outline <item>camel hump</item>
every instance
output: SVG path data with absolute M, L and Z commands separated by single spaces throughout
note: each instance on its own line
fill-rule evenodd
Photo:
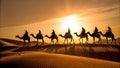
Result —
M 108 36 L 113 36 L 113 33 L 111 32 L 106 32 L 105 35 Z

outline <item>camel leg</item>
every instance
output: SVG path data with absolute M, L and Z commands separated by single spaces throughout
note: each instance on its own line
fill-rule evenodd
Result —
M 37 40 L 37 46 L 38 44 L 38 38 Z
M 50 44 L 52 44 L 52 40 L 51 38 Z
M 93 37 L 93 44 L 95 44 L 95 37 Z
M 88 43 L 88 37 L 86 35 L 86 43 Z
M 54 40 L 53 42 L 54 39 L 51 39 L 51 43 L 49 44 L 54 44 Z
M 83 43 L 83 37 L 82 39 L 82 45 Z
M 116 45 L 116 39 L 114 39 L 115 43 Z
M 71 38 L 70 45 L 72 41 L 74 44 L 74 40 L 75 39 Z
M 42 43 L 44 44 L 44 39 L 42 39 Z
M 56 43 L 55 44 L 59 43 L 58 42 L 58 38 L 56 38 Z
M 26 44 L 25 39 L 24 41 L 24 47 Z
M 99 44 L 101 44 L 101 38 L 99 38 Z
M 107 45 L 108 43 L 108 38 L 106 37 Z
M 72 37 L 70 43 L 70 45 L 72 41 Z
M 29 38 L 28 41 L 29 44 L 27 45 L 31 45 L 30 40 Z
M 56 45 L 57 43 L 57 38 L 55 43 Z
M 81 45 L 81 43 L 80 39 L 82 38 L 79 38 L 79 42 Z
M 65 44 L 66 39 L 65 38 L 63 44 Z
M 54 43 L 54 38 L 52 41 L 53 45 Z
M 73 44 L 75 44 L 74 38 L 73 40 Z
M 67 40 L 67 45 L 68 43 L 68 38 Z
M 114 41 L 116 45 L 116 39 L 114 37 L 110 39 L 112 39 L 111 45 L 113 42 Z

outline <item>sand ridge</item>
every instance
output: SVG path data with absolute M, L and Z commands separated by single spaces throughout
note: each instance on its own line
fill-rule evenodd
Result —
M 101 67 L 106 68 L 118 68 L 120 67 L 120 63 L 116 62 L 109 61 L 103 60 L 94 59 L 90 58 L 80 57 L 67 55 L 57 54 L 53 54 L 41 52 L 28 52 L 24 53 L 24 52 L 20 54 L 22 55 L 14 55 L 5 57 L 1 59 L 0 58 L 0 63 L 3 67 L 7 68 L 5 67 L 20 68 L 37 68 L 35 67 L 40 68 L 103 68 Z

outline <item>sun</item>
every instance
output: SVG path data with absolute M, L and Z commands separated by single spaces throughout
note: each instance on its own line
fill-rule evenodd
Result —
M 60 20 L 62 23 L 62 25 L 61 26 L 63 31 L 68 30 L 66 29 L 70 28 L 72 33 L 75 32 L 77 32 L 79 29 L 79 24 L 77 24 L 81 21 L 80 20 L 79 16 L 75 15 L 71 15 L 64 17 Z

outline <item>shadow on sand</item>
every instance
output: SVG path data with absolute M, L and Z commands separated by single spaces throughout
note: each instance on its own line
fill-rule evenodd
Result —
M 49 44 L 47 45 L 38 46 L 36 47 L 37 46 L 27 47 L 21 47 L 13 51 L 15 52 L 30 51 L 37 51 L 51 53 L 59 54 L 63 54 L 77 56 L 91 57 L 92 58 L 102 59 L 114 61 L 120 62 L 120 60 L 118 60 L 120 56 L 119 52 L 120 54 L 120 46 L 117 46 L 117 47 L 113 45 L 98 44 L 93 44 L 95 45 L 91 44 L 76 44 L 72 45 L 74 44 L 69 45 L 65 44 L 64 45 L 62 44 L 53 44 L 55 45 L 51 44 L 51 45 Z

